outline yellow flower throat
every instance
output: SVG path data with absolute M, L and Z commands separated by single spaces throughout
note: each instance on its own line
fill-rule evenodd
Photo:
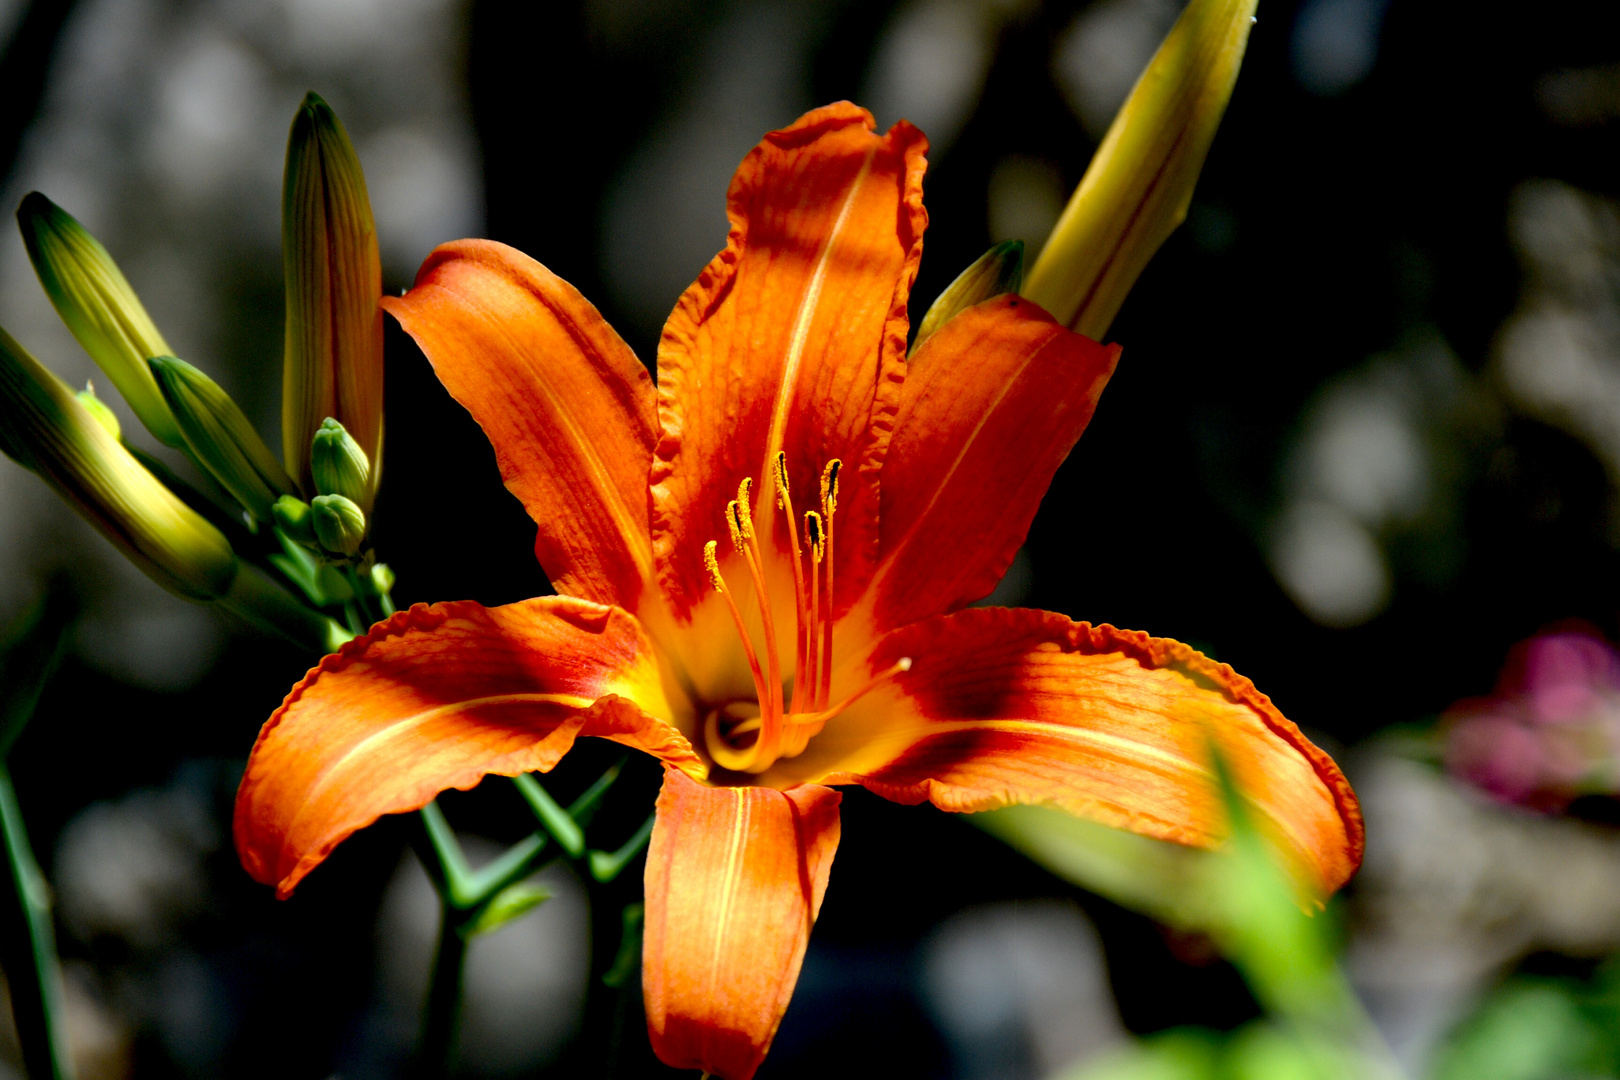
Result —
M 789 489 L 785 452 L 778 452 L 773 462 L 776 507 L 785 514 L 791 546 L 797 634 L 791 698 L 784 702 L 782 670 L 762 556 L 752 517 L 752 477 L 744 479 L 725 511 L 732 545 L 745 562 L 753 583 L 763 629 L 766 662 L 762 666 L 744 620 L 721 573 L 714 539 L 705 544 L 704 559 L 712 584 L 725 601 L 739 635 L 755 685 L 758 714 L 749 702 L 734 702 L 711 710 L 704 719 L 703 738 L 710 757 L 721 768 L 735 772 L 762 773 L 780 758 L 797 756 L 826 722 L 883 681 L 911 668 L 911 659 L 905 657 L 829 708 L 828 700 L 831 689 L 834 587 L 833 538 L 841 461 L 833 458 L 821 471 L 820 508 L 804 512 L 802 544 Z

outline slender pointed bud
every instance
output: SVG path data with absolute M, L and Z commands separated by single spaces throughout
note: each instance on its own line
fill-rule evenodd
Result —
M 336 555 L 353 556 L 358 552 L 365 538 L 366 522 L 364 513 L 354 502 L 340 495 L 321 495 L 311 501 L 311 518 L 316 536 L 323 548 Z
M 194 366 L 171 356 L 152 357 L 150 364 L 160 388 L 192 454 L 231 495 L 261 521 L 270 521 L 272 505 L 278 498 L 295 490 L 289 477 L 238 406 L 218 384 Z
M 214 600 L 229 590 L 237 569 L 237 558 L 224 535 L 156 479 L 82 404 L 74 392 L 35 360 L 13 339 L 0 329 L 0 448 L 46 480 L 60 495 L 150 577 L 174 593 L 195 600 Z
M 16 213 L 27 251 L 42 286 L 68 329 L 112 382 L 146 428 L 164 444 L 178 448 L 183 445 L 182 436 L 145 362 L 149 357 L 172 352 L 107 250 L 73 217 L 36 191 L 24 197 Z
M 312 475 L 316 491 L 322 495 L 341 495 L 362 507 L 369 491 L 370 464 L 363 449 L 336 419 L 328 417 L 313 437 L 311 452 Z
M 93 383 L 87 381 L 85 388 L 77 392 L 75 397 L 106 430 L 116 439 L 122 439 L 121 423 L 115 413 L 95 394 Z
M 936 299 L 925 314 L 911 349 L 912 356 L 922 346 L 923 342 L 957 314 L 979 303 L 1001 294 L 1018 292 L 1022 285 L 1025 246 L 1022 240 L 1012 240 L 995 245 L 962 272 Z
M 383 335 L 380 262 L 372 212 L 360 164 L 341 122 L 323 100 L 311 92 L 300 107 L 291 127 L 284 175 L 283 250 L 286 307 L 283 406 L 283 447 L 287 470 L 306 492 L 315 489 L 309 456 L 313 438 L 326 417 L 336 417 L 358 444 L 370 465 L 365 496 L 355 501 L 368 513 L 379 481 L 383 423 Z
M 283 495 L 271 506 L 271 517 L 276 527 L 280 529 L 291 539 L 311 547 L 318 543 L 314 528 L 312 510 L 309 504 L 293 495 Z
M 1257 0 L 1191 0 L 1139 79 L 1096 152 L 1087 171 L 1030 272 L 1023 293 L 1076 332 L 1100 341 L 1150 257 L 1185 217 L 1198 176 L 1233 89 L 1245 51 Z

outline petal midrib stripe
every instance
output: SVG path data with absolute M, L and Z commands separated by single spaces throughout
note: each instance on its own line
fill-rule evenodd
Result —
M 575 695 L 552 693 L 520 693 L 480 697 L 444 704 L 399 718 L 356 742 L 341 754 L 323 766 L 309 785 L 297 811 L 287 824 L 283 835 L 295 835 L 297 826 L 317 802 L 318 794 L 327 784 L 330 777 L 339 772 L 353 759 L 371 755 L 378 744 L 400 737 L 409 731 L 455 712 L 511 704 L 557 704 L 579 709 L 589 708 L 596 699 Z
M 621 541 L 637 568 L 644 586 L 654 581 L 650 526 L 646 520 L 637 521 L 627 505 L 612 472 L 597 452 L 593 440 L 587 436 L 546 379 L 536 377 L 532 381 L 533 387 L 543 394 L 553 414 L 561 423 L 573 448 L 585 462 L 589 472 L 600 479 L 599 489 L 612 493 L 605 501 L 618 529 Z M 497 317 L 479 302 L 479 298 L 446 284 L 441 286 L 471 309 L 479 311 L 483 320 L 498 338 L 506 343 L 512 354 L 527 358 L 528 353 L 507 329 L 506 321 Z M 589 344 L 572 320 L 530 289 L 526 289 L 566 331 L 583 354 L 594 355 L 599 351 Z

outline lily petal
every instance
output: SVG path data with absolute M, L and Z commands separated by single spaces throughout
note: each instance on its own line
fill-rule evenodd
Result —
M 662 1061 L 675 1068 L 696 1069 L 730 1080 L 749 1080 L 764 1058 L 793 992 L 812 925 L 819 911 L 840 835 L 839 792 L 811 784 L 784 791 L 755 787 L 711 787 L 694 781 L 667 764 L 646 865 L 643 988 L 652 1047 Z
M 926 218 L 920 199 L 926 139 L 905 121 L 878 137 L 870 113 L 847 102 L 813 110 L 787 129 L 771 133 L 741 162 L 728 193 L 729 241 L 680 300 L 665 327 L 658 355 L 660 436 L 651 472 L 653 543 L 674 613 L 684 620 L 710 589 L 701 553 L 707 540 L 725 535 L 725 507 L 746 475 L 755 478 L 760 521 L 772 521 L 779 546 L 787 545 L 782 515 L 765 513 L 773 498 L 770 464 L 778 451 L 787 449 L 792 486 L 801 510 L 813 508 L 821 466 L 832 457 L 843 461 L 835 570 L 841 611 L 857 596 L 868 578 L 876 547 L 877 480 L 904 374 L 907 298 L 917 270 Z
M 652 379 L 621 338 L 573 287 L 521 252 L 493 241 L 465 240 L 441 246 L 424 261 L 413 288 L 402 298 L 385 297 L 383 304 L 418 342 L 451 395 L 471 413 L 493 445 L 503 480 L 539 526 L 535 555 L 559 592 L 635 610 L 653 569 L 648 523 L 647 470 L 657 431 Z
M 1118 346 L 1101 346 L 1062 327 L 1031 300 L 1003 295 L 962 312 L 929 338 L 910 366 L 884 467 L 880 555 L 872 589 L 875 626 L 887 629 L 959 608 L 988 594 L 1007 570 L 1055 473 L 1086 427 L 1121 352 Z
M 345 838 L 383 815 L 418 809 L 443 790 L 473 788 L 485 774 L 512 775 L 551 768 L 581 734 L 612 738 L 703 774 L 703 767 L 685 739 L 659 716 L 670 715 L 649 643 L 637 620 L 622 610 L 566 597 L 545 597 L 491 609 L 469 601 L 411 607 L 326 658 L 296 686 L 259 734 L 238 792 L 233 823 L 237 850 L 247 873 L 285 896 Z
M 909 655 L 912 668 L 829 722 L 801 757 L 780 763 L 761 779 L 778 787 L 801 782 L 859 784 L 905 805 L 928 801 L 948 811 L 977 811 L 1019 803 L 1042 803 L 1152 837 L 1205 848 L 1217 845 L 1227 833 L 1221 796 L 1210 762 L 1210 743 L 1218 747 L 1276 843 L 1305 880 L 1326 896 L 1349 879 L 1361 862 L 1363 831 L 1358 803 L 1338 767 L 1244 677 L 1177 642 L 1026 609 L 985 608 L 926 620 L 890 634 L 876 645 L 870 664 L 878 672 Z

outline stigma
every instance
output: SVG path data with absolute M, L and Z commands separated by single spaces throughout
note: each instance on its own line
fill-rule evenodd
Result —
M 726 525 L 734 551 L 742 558 L 753 585 L 763 629 L 763 658 L 755 647 L 742 614 L 720 570 L 717 540 L 705 544 L 704 562 L 713 587 L 723 599 L 734 622 L 755 685 L 757 710 L 749 702 L 732 702 L 710 710 L 703 723 L 703 738 L 710 757 L 721 768 L 735 772 L 760 774 L 781 758 L 797 756 L 826 722 L 885 681 L 911 668 L 911 658 L 903 658 L 837 702 L 830 702 L 833 648 L 834 542 L 840 460 L 829 460 L 821 472 L 818 506 L 796 517 L 787 474 L 786 453 L 778 453 L 772 462 L 773 506 L 786 517 L 794 591 L 795 634 L 790 697 L 784 691 L 785 657 L 779 645 L 763 558 L 753 517 L 753 479 L 745 477 L 726 509 Z

